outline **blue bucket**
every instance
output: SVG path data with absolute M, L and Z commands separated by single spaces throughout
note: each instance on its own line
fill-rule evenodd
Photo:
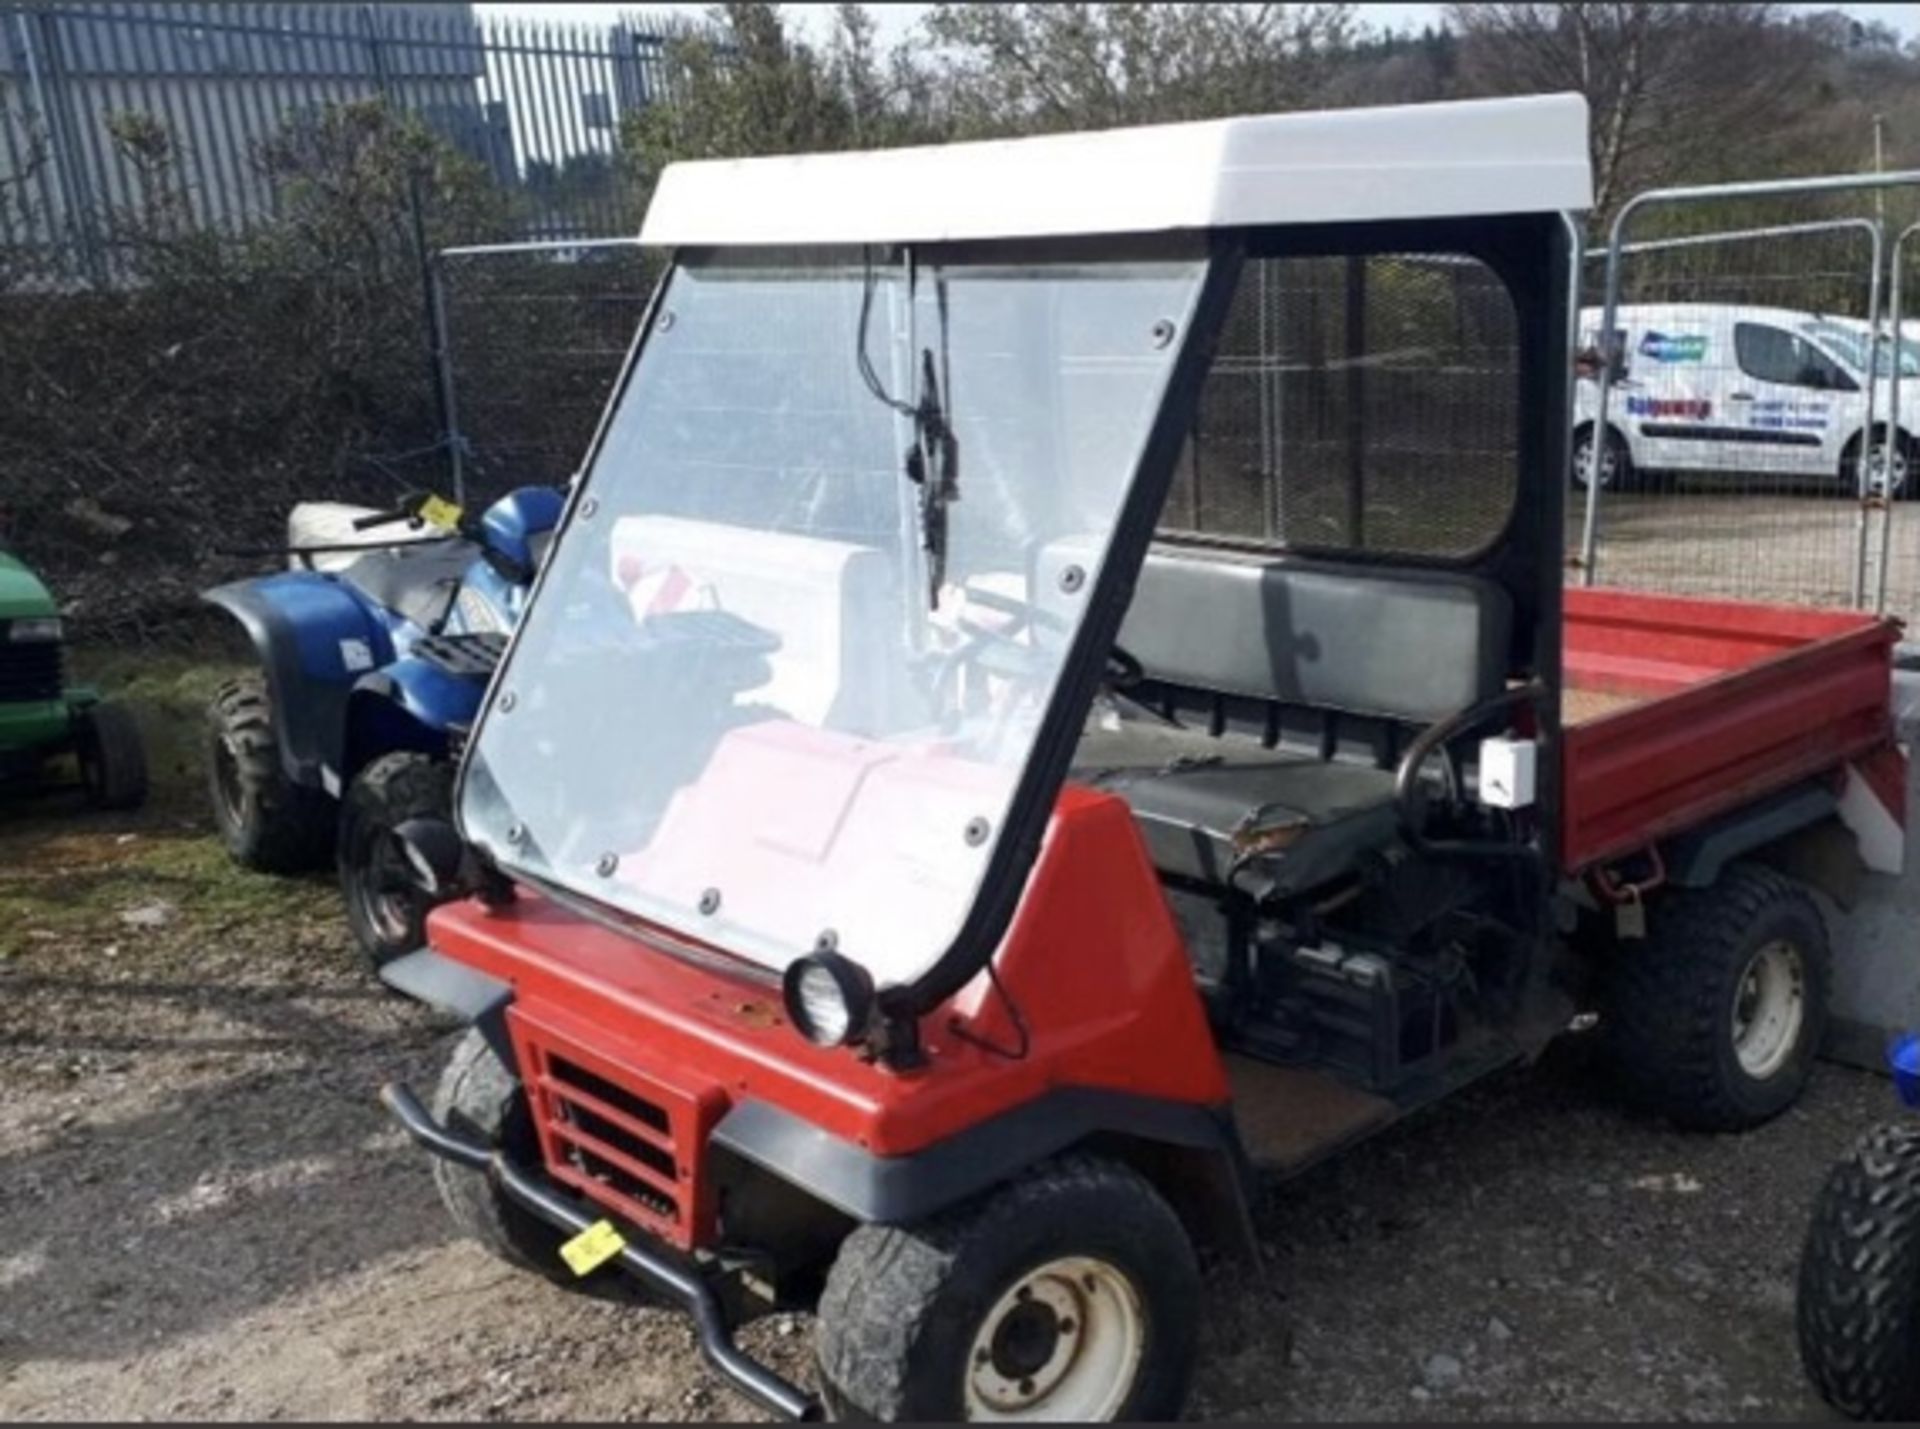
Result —
M 1920 1035 L 1906 1033 L 1895 1039 L 1888 1049 L 1888 1063 L 1898 1093 L 1903 1103 L 1910 1107 L 1920 1106 Z

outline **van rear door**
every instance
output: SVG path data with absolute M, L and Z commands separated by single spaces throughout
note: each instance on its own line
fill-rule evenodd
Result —
M 1715 466 L 1714 452 L 1706 432 L 1719 405 L 1715 398 L 1729 375 L 1724 370 L 1731 357 L 1707 316 L 1667 312 L 1651 315 L 1644 325 L 1636 325 L 1628 357 L 1634 379 L 1624 386 L 1619 417 L 1633 435 L 1637 461 L 1644 468 L 1697 471 Z

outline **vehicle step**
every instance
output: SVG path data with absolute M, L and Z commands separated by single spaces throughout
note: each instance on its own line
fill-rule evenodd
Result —
M 1264 1172 L 1293 1175 L 1397 1117 L 1401 1111 L 1393 1101 L 1352 1087 L 1328 1073 L 1311 1068 L 1284 1066 L 1242 1055 L 1228 1054 L 1223 1059 L 1234 1093 L 1234 1116 L 1248 1158 Z

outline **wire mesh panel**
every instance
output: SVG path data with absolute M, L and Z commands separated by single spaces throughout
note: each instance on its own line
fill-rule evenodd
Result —
M 1498 538 L 1513 508 L 1518 478 L 1517 324 L 1510 296 L 1489 268 L 1472 259 L 1441 253 L 1360 257 L 1263 259 L 1247 264 L 1162 522 L 1163 530 L 1331 554 L 1360 552 L 1445 561 L 1471 558 Z
M 1873 302 L 1876 249 L 1871 225 L 1861 220 L 1822 220 L 1652 240 L 1622 249 L 1620 310 L 1611 335 L 1600 333 L 1605 251 L 1592 256 L 1586 307 L 1576 337 L 1575 500 L 1570 503 L 1570 549 L 1578 549 L 1586 483 L 1602 482 L 1598 568 L 1601 583 L 1687 594 L 1835 606 L 1854 603 L 1863 548 L 1882 503 L 1860 499 L 1885 485 L 1862 455 L 1875 406 L 1883 422 L 1887 383 L 1869 376 L 1867 320 Z M 1602 436 L 1595 419 L 1601 363 L 1611 362 L 1609 416 Z
M 1891 249 L 1890 282 L 1894 294 L 1888 308 L 1888 336 L 1899 333 L 1898 347 L 1888 354 L 1889 364 L 1900 372 L 1899 384 L 1888 383 L 1888 429 L 1893 434 L 1893 467 L 1905 500 L 1894 503 L 1887 519 L 1891 525 L 1874 551 L 1876 556 L 1884 554 L 1884 575 L 1880 587 L 1885 611 L 1911 623 L 1920 620 L 1920 500 L 1920 419 L 1920 316 L 1913 315 L 1920 304 L 1920 223 L 1901 231 Z
M 452 400 L 467 500 L 476 506 L 522 484 L 564 482 L 582 459 L 661 271 L 661 255 L 626 244 L 556 244 L 502 251 L 450 252 L 439 259 L 445 325 L 444 369 Z

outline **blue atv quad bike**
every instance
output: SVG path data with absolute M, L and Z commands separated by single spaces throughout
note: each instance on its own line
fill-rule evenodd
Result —
M 1817 1199 L 1802 1254 L 1796 1305 L 1797 1328 L 1803 1366 L 1821 1395 L 1833 1408 L 1856 1420 L 1920 1421 L 1920 1121 L 1893 1119 L 1868 1130 L 1831 1171 Z M 1900 1098 L 1909 1108 L 1920 1107 L 1920 1037 L 1908 1035 L 1895 1044 L 1888 1054 Z
M 213 818 L 230 856 L 243 868 L 281 874 L 303 872 L 335 859 L 354 937 L 374 967 L 422 945 L 425 917 L 436 900 L 418 886 L 391 831 L 413 817 L 449 818 L 455 766 L 466 734 L 526 598 L 565 499 L 558 488 L 529 486 L 508 494 L 475 519 L 437 498 L 418 496 L 351 522 L 355 532 L 405 525 L 410 534 L 390 545 L 297 547 L 289 553 L 309 563 L 318 555 L 352 556 L 335 570 L 295 569 L 211 589 L 202 598 L 236 617 L 258 654 L 259 668 L 220 687 L 208 708 L 206 747 Z

